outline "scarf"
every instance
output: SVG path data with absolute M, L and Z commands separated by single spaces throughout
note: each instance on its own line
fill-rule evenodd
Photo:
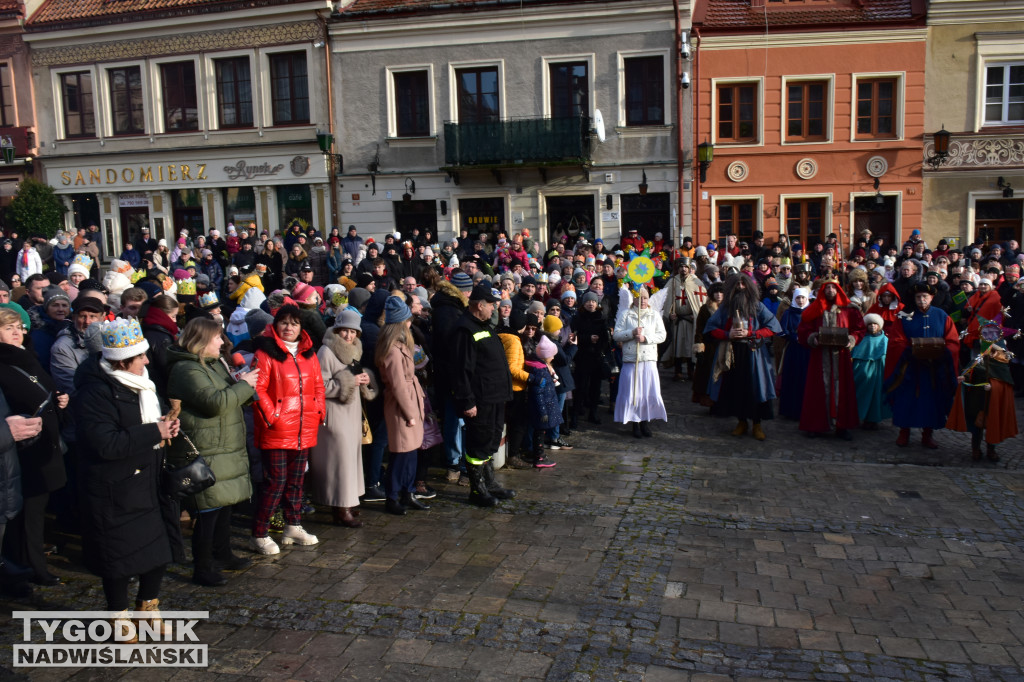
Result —
M 291 342 L 286 341 L 282 339 L 281 342 L 292 356 L 295 357 L 297 353 L 299 342 L 298 340 Z
M 155 385 L 149 378 L 148 371 L 145 367 L 141 376 L 122 370 L 115 370 L 105 361 L 101 360 L 99 364 L 103 371 L 119 383 L 134 392 L 138 395 L 141 413 L 141 420 L 143 424 L 156 423 L 161 419 L 162 415 Z M 159 449 L 161 444 L 156 444 L 153 449 Z

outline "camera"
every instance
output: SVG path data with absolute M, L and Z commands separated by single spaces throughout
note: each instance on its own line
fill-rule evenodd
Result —
M 688 73 L 684 71 L 681 76 L 681 84 L 684 89 L 688 89 L 690 86 L 690 77 Z

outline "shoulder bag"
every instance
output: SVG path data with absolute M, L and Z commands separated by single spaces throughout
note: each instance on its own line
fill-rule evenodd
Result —
M 176 468 L 171 467 L 167 462 L 165 455 L 162 477 L 162 488 L 165 495 L 178 500 L 200 492 L 214 485 L 216 479 L 212 470 L 187 435 L 180 433 L 192 451 L 188 453 L 189 462 L 183 466 Z

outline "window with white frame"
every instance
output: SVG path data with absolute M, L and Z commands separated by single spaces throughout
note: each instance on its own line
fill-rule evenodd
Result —
M 428 67 L 395 70 L 391 72 L 391 91 L 393 107 L 393 118 L 389 132 L 391 136 L 400 138 L 427 137 L 432 134 L 431 111 L 431 74 Z
M 817 75 L 788 76 L 783 78 L 783 142 L 790 144 L 826 142 L 832 138 L 833 95 L 834 75 Z
M 269 56 L 272 121 L 275 126 L 310 124 L 310 99 L 309 95 L 307 55 L 306 51 L 274 53 Z
M 459 124 L 482 123 L 497 121 L 500 117 L 500 71 L 498 65 L 487 65 L 461 68 L 455 68 L 457 113 Z
M 110 103 L 111 129 L 113 135 L 140 135 L 145 133 L 145 125 L 142 70 L 137 64 L 108 68 L 106 72 Z
M 865 141 L 903 138 L 904 82 L 903 73 L 882 73 L 880 74 L 855 74 L 853 82 L 853 125 L 852 140 L 857 141 Z
M 91 138 L 96 136 L 95 113 L 93 94 L 93 79 L 91 71 L 60 72 L 57 76 L 59 85 L 61 116 L 64 138 Z
M 1018 125 L 1024 123 L 1024 61 L 994 64 L 990 63 L 985 65 L 984 108 L 984 121 L 986 125 Z
M 164 132 L 176 132 L 199 130 L 198 102 L 195 63 L 192 60 L 159 64 L 164 118 Z
M 666 125 L 665 78 L 665 57 L 661 55 L 625 56 L 623 61 L 625 108 L 625 123 L 626 127 L 637 126 Z
M 253 94 L 249 55 L 215 58 L 213 63 L 216 86 L 216 102 L 217 126 L 221 129 L 228 129 L 252 127 L 254 123 L 253 112 Z

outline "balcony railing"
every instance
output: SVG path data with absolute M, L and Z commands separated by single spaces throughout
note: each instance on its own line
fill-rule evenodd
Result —
M 590 161 L 590 119 L 586 117 L 548 119 L 542 118 L 517 119 L 479 123 L 445 123 L 445 160 L 448 167 L 484 166 L 497 167 L 523 165 L 553 165 L 586 163 Z

